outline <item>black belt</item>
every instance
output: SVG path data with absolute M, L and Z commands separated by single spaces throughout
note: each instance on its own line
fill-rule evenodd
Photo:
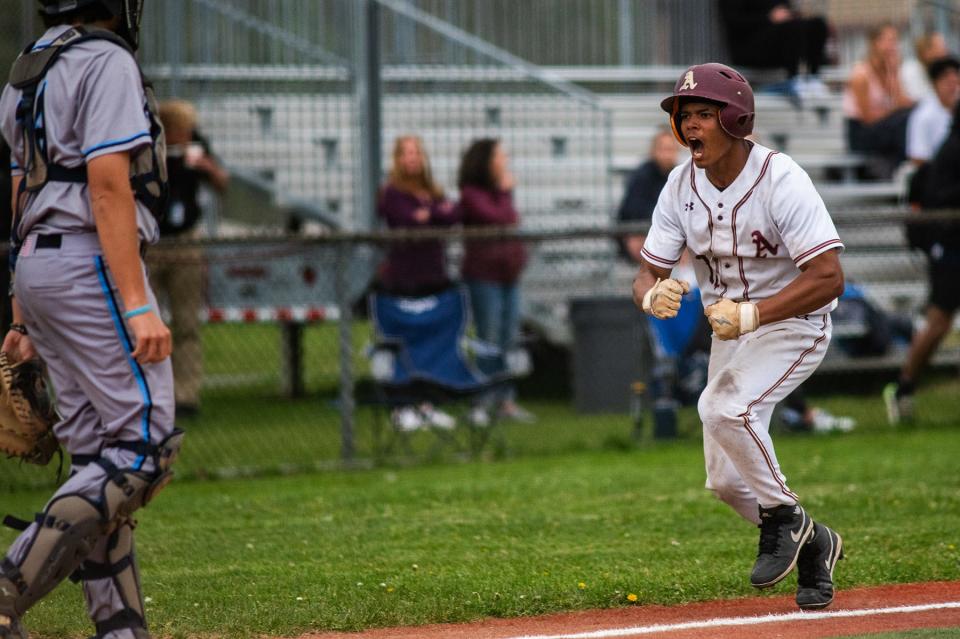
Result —
M 101 454 L 95 454 L 85 455 L 75 454 L 71 456 L 71 464 L 75 466 L 86 466 L 100 458 Z
M 36 248 L 51 249 L 60 249 L 62 245 L 62 234 L 39 234 L 37 237 Z
M 37 234 L 36 249 L 59 249 L 62 247 L 63 239 L 63 234 Z M 141 257 L 145 256 L 147 245 L 143 242 L 139 242 L 139 252 Z
M 52 181 L 76 183 L 87 183 L 88 179 L 86 166 L 82 165 L 78 167 L 67 167 L 60 165 L 51 163 L 47 165 L 47 180 Z

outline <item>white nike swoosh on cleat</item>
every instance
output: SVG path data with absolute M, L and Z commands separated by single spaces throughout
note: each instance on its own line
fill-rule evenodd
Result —
M 804 517 L 801 524 L 800 528 L 796 531 L 790 531 L 791 538 L 794 543 L 799 543 L 803 535 L 804 530 L 806 526 L 806 516 L 804 511 Z

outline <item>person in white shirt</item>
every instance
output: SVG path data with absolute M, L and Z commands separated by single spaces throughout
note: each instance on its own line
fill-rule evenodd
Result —
M 658 201 L 642 252 L 643 261 L 633 287 L 634 302 L 647 313 L 662 320 L 676 316 L 688 284 L 671 276 L 685 249 L 692 253 L 705 311 L 713 332 L 707 385 L 697 403 L 703 428 L 708 488 L 749 522 L 760 526 L 759 553 L 751 575 L 751 584 L 759 588 L 773 587 L 799 565 L 797 604 L 803 609 L 826 608 L 833 600 L 833 569 L 842 555 L 842 540 L 836 532 L 809 517 L 781 471 L 768 429 L 774 406 L 813 373 L 825 354 L 832 331 L 830 314 L 845 286 L 838 255 L 843 246 L 827 210 L 807 174 L 790 157 L 744 139 L 752 132 L 755 115 L 753 91 L 740 72 L 719 63 L 692 66 L 678 81 L 672 95 L 661 103 L 680 143 L 690 148 L 691 158 L 672 171 Z
M 927 68 L 934 61 L 949 56 L 949 51 L 944 36 L 938 32 L 929 32 L 917 38 L 914 43 L 914 50 L 915 56 L 904 61 L 900 69 L 900 79 L 905 93 L 914 101 L 919 101 L 926 97 L 933 95 L 934 91 L 928 75 Z
M 934 61 L 928 68 L 928 74 L 935 93 L 923 99 L 911 113 L 907 125 L 907 156 L 913 163 L 918 165 L 928 162 L 935 154 L 950 132 L 953 110 L 960 98 L 960 62 L 956 58 L 948 57 Z

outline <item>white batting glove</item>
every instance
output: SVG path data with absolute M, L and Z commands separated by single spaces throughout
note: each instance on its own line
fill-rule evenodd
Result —
M 735 302 L 728 299 L 723 299 L 705 308 L 705 314 L 714 332 L 719 339 L 724 340 L 736 339 L 745 334 L 756 330 L 759 325 L 759 316 L 756 304 L 751 302 Z
M 682 296 L 690 291 L 687 281 L 670 279 L 662 280 L 658 279 L 654 286 L 647 291 L 642 300 L 642 307 L 644 311 L 658 319 L 668 319 L 676 316 L 680 307 Z

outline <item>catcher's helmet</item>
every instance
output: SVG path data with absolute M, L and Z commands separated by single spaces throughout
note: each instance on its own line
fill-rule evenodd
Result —
M 143 11 L 143 0 L 38 0 L 42 6 L 41 13 L 48 16 L 55 16 L 75 11 L 89 5 L 98 4 L 102 6 L 114 16 L 120 16 L 120 26 L 117 33 L 127 41 L 134 50 L 138 49 L 140 22 Z
M 719 121 L 724 131 L 736 138 L 744 138 L 752 133 L 755 116 L 754 97 L 752 89 L 743 75 L 730 67 L 719 63 L 708 63 L 693 66 L 686 70 L 677 82 L 672 95 L 661 102 L 662 109 L 670 114 L 672 128 L 675 136 L 682 145 L 687 146 L 680 127 L 679 111 L 683 98 L 699 98 L 720 104 Z

